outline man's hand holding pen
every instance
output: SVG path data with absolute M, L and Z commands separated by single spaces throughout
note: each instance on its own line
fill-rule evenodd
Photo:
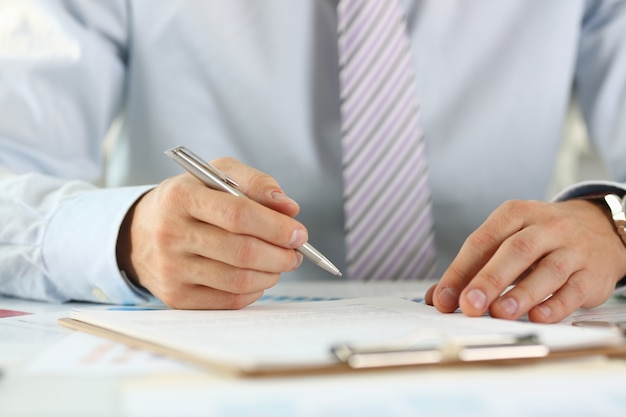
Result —
M 308 241 L 307 229 L 294 218 L 299 212 L 299 204 L 287 197 L 274 178 L 232 159 L 224 158 L 214 161 L 215 166 L 237 179 L 239 189 L 250 198 L 242 198 L 210 188 L 188 173 L 167 179 L 142 197 L 128 213 L 120 230 L 117 253 L 119 266 L 135 284 L 142 286 L 171 307 L 186 309 L 238 309 L 254 302 L 269 288 L 277 283 L 281 273 L 296 269 L 302 263 L 303 255 L 295 250 Z

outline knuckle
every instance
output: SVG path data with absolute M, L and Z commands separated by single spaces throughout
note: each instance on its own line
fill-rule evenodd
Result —
M 247 265 L 254 265 L 257 260 L 257 247 L 255 239 L 250 238 L 241 238 L 237 244 L 234 253 L 234 260 L 235 266 L 244 267 Z
M 506 200 L 500 207 L 501 209 L 504 213 L 517 214 L 524 211 L 526 206 L 526 202 L 522 200 Z
M 271 271 L 279 272 L 290 271 L 298 268 L 301 263 L 303 259 L 301 254 L 294 250 L 290 249 L 277 249 L 272 257 L 273 262 L 271 267 Z
M 268 185 L 269 181 L 273 182 L 270 176 L 262 172 L 256 171 L 251 177 L 249 181 L 249 185 L 251 189 L 262 188 Z
M 561 317 L 567 314 L 568 308 L 567 304 L 565 302 L 561 297 L 557 297 L 553 296 L 548 300 L 550 307 L 552 311 L 552 315 L 557 317 Z
M 465 269 L 459 264 L 455 262 L 453 262 L 448 266 L 448 270 L 446 272 L 446 276 L 452 277 L 452 279 L 459 280 L 463 280 L 468 279 L 471 277 L 469 272 Z
M 504 279 L 500 276 L 493 273 L 487 270 L 483 270 L 480 275 L 480 278 L 487 283 L 486 288 L 502 288 L 505 284 Z
M 249 178 L 239 185 L 245 188 L 251 190 L 262 187 L 269 184 L 274 185 L 276 184 L 275 180 L 269 175 L 261 171 L 248 168 L 247 172 L 251 172 Z M 221 157 L 210 162 L 219 169 L 228 174 L 230 172 L 235 170 L 237 166 L 241 166 L 241 162 L 235 158 L 229 157 Z
M 233 166 L 238 163 L 237 159 L 230 157 L 221 157 L 215 159 L 211 161 L 211 164 L 217 167 L 221 170 L 227 170 L 228 168 Z
M 567 284 L 573 294 L 572 300 L 575 300 L 580 302 L 586 298 L 586 294 L 587 292 L 584 283 L 579 279 L 573 277 L 568 280 Z
M 178 298 L 178 294 L 183 290 L 180 279 L 181 272 L 180 267 L 176 262 L 172 262 L 167 256 L 154 256 L 148 261 L 147 274 L 150 278 L 150 291 L 156 296 L 162 300 L 163 296 L 166 300 L 170 297 Z
M 159 198 L 162 204 L 167 207 L 177 207 L 182 206 L 188 194 L 187 190 L 187 186 L 185 182 L 179 179 L 179 177 L 164 179 L 159 188 Z
M 498 240 L 493 234 L 486 230 L 479 230 L 471 234 L 467 239 L 467 244 L 474 248 L 476 250 L 482 253 L 488 251 L 497 244 Z
M 222 208 L 221 215 L 224 223 L 224 227 L 235 233 L 240 233 L 246 230 L 246 226 L 249 220 L 249 214 L 247 202 L 245 199 L 235 199 L 232 203 L 227 206 Z
M 545 226 L 548 232 L 552 234 L 563 235 L 573 235 L 577 233 L 573 228 L 577 227 L 572 221 L 571 217 L 552 216 Z
M 276 223 L 276 226 L 274 230 L 275 237 L 275 241 L 280 243 L 286 247 L 291 244 L 296 232 L 294 227 L 291 221 L 281 221 Z
M 586 297 L 586 291 L 581 282 L 578 279 L 572 278 L 566 283 L 567 289 L 566 294 L 560 291 L 546 301 L 550 306 L 553 312 L 553 316 L 557 318 L 563 318 L 577 307 L 583 304 L 582 302 Z
M 514 236 L 509 240 L 509 244 L 512 250 L 516 255 L 525 260 L 534 260 L 535 253 L 534 255 L 536 244 L 527 236 L 522 237 Z
M 521 284 L 518 284 L 511 292 L 511 294 L 514 294 L 514 298 L 521 304 L 519 305 L 525 305 L 531 302 L 538 302 L 538 295 L 534 286 L 530 286 Z
M 183 308 L 188 297 L 187 296 L 186 291 L 184 291 L 182 287 L 172 287 L 170 286 L 159 294 L 159 299 L 168 306 L 174 308 Z
M 154 244 L 157 248 L 164 248 L 170 246 L 175 239 L 175 228 L 170 227 L 170 225 L 166 222 L 164 218 L 157 218 L 152 226 L 152 233 L 151 233 Z
M 511 199 L 513 200 L 508 200 L 503 203 L 501 207 L 506 212 L 515 215 L 521 215 L 530 211 L 534 211 L 538 202 L 536 201 L 523 200 L 515 199 Z
M 159 282 L 171 283 L 175 282 L 175 278 L 180 274 L 180 267 L 174 262 L 168 261 L 166 257 L 157 257 L 159 258 L 154 260 L 155 274 L 156 276 L 160 277 Z
M 561 283 L 566 280 L 570 270 L 569 264 L 563 259 L 558 257 L 547 257 L 542 262 L 546 267 L 549 273 L 549 276 L 556 282 Z
M 252 286 L 254 282 L 255 271 L 250 269 L 238 268 L 235 271 L 231 281 L 232 290 L 231 291 L 236 294 L 244 294 L 249 293 Z
M 237 310 L 241 309 L 250 304 L 249 297 L 244 294 L 229 294 L 223 301 L 223 308 L 230 310 Z

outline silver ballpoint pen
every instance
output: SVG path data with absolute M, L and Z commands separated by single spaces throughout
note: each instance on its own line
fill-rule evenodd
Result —
M 164 152 L 185 169 L 209 187 L 216 190 L 226 192 L 239 197 L 246 197 L 246 195 L 237 188 L 238 184 L 221 171 L 209 163 L 204 161 L 188 149 L 183 146 L 179 146 L 168 150 Z M 329 260 L 311 245 L 308 242 L 296 250 L 306 258 L 321 268 L 337 276 L 343 275 L 336 266 L 332 264 Z

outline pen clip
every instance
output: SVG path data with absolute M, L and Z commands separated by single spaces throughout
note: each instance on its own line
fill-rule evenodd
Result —
M 213 165 L 207 162 L 204 162 L 204 164 L 208 170 L 209 170 L 219 177 L 221 179 L 227 184 L 233 187 L 238 188 L 239 188 L 239 184 L 236 182 L 222 171 Z
M 190 150 L 183 146 L 179 146 L 168 150 L 164 153 L 173 159 L 187 170 L 192 173 L 209 187 L 214 188 L 237 195 L 241 195 L 241 192 L 238 190 L 239 184 L 216 167 L 208 162 L 203 161 L 200 157 Z M 222 182 L 226 187 L 221 186 Z

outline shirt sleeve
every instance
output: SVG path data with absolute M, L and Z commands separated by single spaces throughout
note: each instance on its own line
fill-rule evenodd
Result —
M 9 295 L 49 301 L 77 300 L 122 303 L 143 302 L 145 295 L 130 287 L 116 266 L 115 247 L 120 224 L 127 210 L 150 187 L 101 189 L 95 187 L 103 173 L 104 141 L 107 131 L 122 106 L 126 65 L 126 7 L 123 1 L 111 0 L 106 2 L 46 0 L 16 1 L 1 3 L 2 29 L 0 33 L 0 202 L 0 292 Z
M 588 130 L 591 142 L 602 158 L 613 178 L 622 183 L 626 182 L 626 6 L 626 2 L 621 0 L 588 0 L 582 24 L 575 78 L 575 89 Z

